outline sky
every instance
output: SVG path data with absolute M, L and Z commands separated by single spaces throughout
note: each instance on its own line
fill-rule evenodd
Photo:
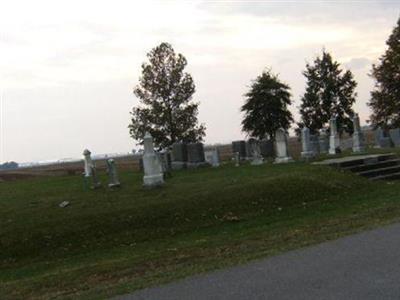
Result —
M 139 102 L 132 93 L 141 73 L 141 64 L 146 61 L 146 53 L 162 42 L 170 42 L 177 53 L 182 53 L 188 60 L 187 71 L 193 76 L 196 86 L 195 101 L 199 102 L 199 121 L 207 126 L 205 143 L 229 143 L 234 140 L 246 138 L 240 127 L 242 116 L 240 109 L 252 80 L 268 67 L 291 87 L 293 104 L 290 108 L 296 120 L 299 120 L 298 109 L 305 86 L 305 79 L 302 73 L 307 62 L 312 62 L 324 48 L 346 69 L 351 69 L 358 84 L 355 111 L 359 113 L 362 125 L 368 120 L 370 112 L 367 105 L 374 82 L 368 75 L 372 66 L 385 51 L 387 39 L 400 16 L 400 1 L 154 1 L 77 1 L 73 0 L 41 1 L 0 1 L 0 162 L 11 161 L 22 162 L 81 157 L 84 149 L 88 148 L 95 154 L 128 152 L 138 147 L 129 134 L 130 110 Z

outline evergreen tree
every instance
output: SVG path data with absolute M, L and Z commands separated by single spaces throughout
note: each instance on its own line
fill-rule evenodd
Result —
M 162 43 L 150 51 L 147 55 L 149 62 L 142 64 L 142 75 L 139 80 L 139 84 L 134 88 L 134 94 L 139 98 L 140 104 L 132 109 L 131 113 L 132 117 L 129 129 L 131 137 L 138 141 L 142 140 L 146 130 L 153 136 L 155 145 L 160 148 L 164 148 L 169 146 L 178 141 L 189 142 L 194 142 L 201 141 L 205 133 L 205 126 L 202 124 L 198 125 L 198 103 L 192 101 L 192 97 L 195 91 L 195 85 L 190 74 L 184 72 L 187 62 L 186 58 L 181 54 L 176 54 L 170 44 L 166 43 Z
M 348 70 L 343 73 L 339 63 L 333 60 L 329 53 L 323 50 L 322 54 L 322 58 L 317 57 L 313 64 L 307 64 L 306 69 L 303 73 L 307 80 L 306 87 L 306 91 L 301 100 L 300 111 L 301 121 L 298 125 L 298 131 L 305 126 L 309 128 L 313 135 L 319 130 L 327 125 L 332 115 L 337 115 L 337 121 L 338 131 L 340 134 L 344 132 L 353 133 L 353 127 L 351 118 L 354 113 L 352 106 L 355 102 L 356 93 L 354 91 L 357 85 L 353 78 L 353 74 Z
M 241 107 L 241 111 L 244 112 L 244 117 L 242 121 L 242 130 L 252 137 L 260 139 L 267 138 L 275 139 L 275 131 L 280 128 L 289 129 L 291 122 L 293 122 L 293 118 L 291 113 L 288 109 L 288 106 L 291 105 L 291 97 L 289 86 L 281 82 L 276 75 L 272 74 L 270 70 L 265 71 L 252 82 L 250 89 L 245 95 L 246 99 L 245 104 Z
M 373 65 L 372 76 L 375 80 L 375 88 L 371 93 L 371 98 L 369 105 L 372 109 L 372 114 L 370 118 L 372 123 L 376 127 L 381 126 L 387 129 L 400 127 L 400 17 L 396 26 L 386 43 L 388 47 L 384 55 L 380 57 L 378 65 Z

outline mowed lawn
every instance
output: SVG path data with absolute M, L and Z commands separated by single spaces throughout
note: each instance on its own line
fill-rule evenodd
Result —
M 142 174 L 135 172 L 124 172 L 119 175 L 123 186 L 119 189 L 85 190 L 81 176 L 49 177 L 0 183 L 0 299 L 98 299 L 131 292 L 137 289 L 170 281 L 193 274 L 240 263 L 316 243 L 398 220 L 400 216 L 400 182 L 370 182 L 363 178 L 326 167 L 299 163 L 276 165 L 270 163 L 260 166 L 245 165 L 237 168 L 229 164 L 221 167 L 174 172 L 164 187 L 151 190 L 142 188 Z M 58 207 L 62 201 L 70 201 L 70 206 L 63 208 Z M 103 184 L 107 181 L 106 174 L 101 174 Z

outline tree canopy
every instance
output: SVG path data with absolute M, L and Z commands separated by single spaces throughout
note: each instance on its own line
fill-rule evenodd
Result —
M 306 90 L 301 99 L 300 112 L 301 120 L 298 124 L 299 130 L 305 126 L 309 128 L 312 134 L 327 126 L 332 115 L 337 115 L 337 120 L 338 131 L 341 135 L 344 131 L 350 133 L 354 132 L 351 118 L 354 114 L 352 107 L 355 102 L 355 98 L 357 95 L 354 91 L 357 85 L 356 81 L 353 78 L 353 74 L 348 70 L 343 72 L 338 62 L 333 60 L 331 54 L 324 50 L 321 57 L 317 57 L 312 64 L 306 64 L 306 70 L 302 73 L 306 78 Z
M 288 85 L 281 82 L 276 74 L 272 74 L 270 70 L 265 71 L 252 82 L 250 89 L 245 95 L 245 104 L 241 107 L 241 111 L 244 113 L 244 117 L 242 121 L 242 130 L 252 137 L 260 139 L 267 138 L 275 139 L 275 131 L 280 128 L 289 129 L 290 125 L 293 121 L 292 113 L 287 109 L 291 102 L 291 98 L 290 89 Z
M 199 103 L 191 101 L 195 91 L 195 84 L 190 74 L 184 72 L 187 62 L 186 58 L 181 54 L 176 54 L 171 45 L 167 43 L 161 43 L 160 45 L 152 49 L 147 55 L 149 61 L 142 64 L 142 74 L 139 79 L 139 83 L 134 89 L 134 94 L 139 100 L 139 105 L 133 108 L 131 115 L 132 116 L 131 123 L 128 127 L 131 137 L 138 141 L 142 141 L 146 130 L 153 136 L 156 147 L 165 148 L 178 141 L 189 142 L 193 142 L 202 141 L 205 131 L 205 126 L 197 123 L 198 107 Z
M 369 104 L 372 110 L 371 121 L 374 127 L 382 126 L 384 128 L 395 128 L 400 127 L 400 18 L 399 18 L 396 26 L 393 30 L 386 43 L 388 47 L 385 53 L 381 56 L 377 65 L 373 65 L 371 75 L 375 80 L 375 87 L 371 94 L 371 98 Z

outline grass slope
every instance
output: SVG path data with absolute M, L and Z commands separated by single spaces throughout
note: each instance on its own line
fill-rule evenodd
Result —
M 196 273 L 239 263 L 330 239 L 366 228 L 396 220 L 400 215 L 399 182 L 370 182 L 362 178 L 321 166 L 293 163 L 284 165 L 245 166 L 238 168 L 229 165 L 216 169 L 207 168 L 195 170 L 176 172 L 163 188 L 148 190 L 141 188 L 142 174 L 124 171 L 121 175 L 122 188 L 118 190 L 101 189 L 94 191 L 84 190 L 82 180 L 79 176 L 46 178 L 0 183 L 0 299 L 42 299 L 51 298 L 74 299 L 96 299 L 132 291 L 136 289 L 172 280 Z M 58 204 L 66 200 L 72 205 L 61 209 Z M 107 179 L 103 173 L 103 183 Z

